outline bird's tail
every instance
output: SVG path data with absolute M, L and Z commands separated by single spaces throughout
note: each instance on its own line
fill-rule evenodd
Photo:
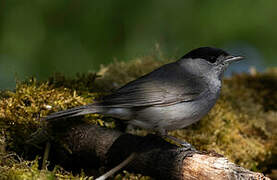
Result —
M 93 105 L 95 104 L 92 104 L 88 105 L 80 106 L 66 110 L 61 111 L 53 113 L 43 118 L 42 120 L 49 121 L 53 121 L 61 119 L 70 118 L 72 117 L 84 115 L 94 113 L 99 113 L 101 110 L 101 106 Z

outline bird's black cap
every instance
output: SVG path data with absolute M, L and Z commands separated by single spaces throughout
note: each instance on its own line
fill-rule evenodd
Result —
M 196 49 L 195 49 L 191 51 L 182 57 L 182 59 L 185 58 L 190 58 L 194 59 L 197 58 L 201 58 L 206 60 L 212 63 L 216 62 L 217 58 L 220 56 L 229 56 L 229 54 L 221 49 L 210 47 L 201 47 Z

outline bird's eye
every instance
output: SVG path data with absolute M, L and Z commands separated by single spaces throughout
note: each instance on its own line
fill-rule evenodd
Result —
M 213 63 L 217 61 L 215 60 L 218 59 L 214 56 L 211 56 L 209 59 L 209 62 Z

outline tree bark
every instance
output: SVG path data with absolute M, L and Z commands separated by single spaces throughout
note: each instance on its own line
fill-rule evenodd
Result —
M 220 179 L 224 180 L 239 179 L 269 179 L 260 173 L 249 171 L 230 162 L 222 156 L 216 153 L 201 152 L 194 150 L 186 150 L 175 145 L 169 143 L 158 136 L 150 134 L 144 137 L 123 133 L 119 131 L 100 127 L 95 125 L 82 124 L 70 128 L 59 134 L 59 138 L 63 143 L 63 148 L 54 145 L 51 150 L 53 155 L 49 157 L 52 164 L 54 159 L 56 164 L 61 164 L 65 167 L 79 169 L 94 169 L 100 166 L 106 167 L 105 171 L 116 166 L 127 158 L 131 153 L 135 152 L 136 154 L 134 158 L 124 169 L 130 172 L 139 173 L 144 175 L 148 175 L 157 179 L 171 179 L 178 180 L 203 179 L 207 180 L 212 179 Z

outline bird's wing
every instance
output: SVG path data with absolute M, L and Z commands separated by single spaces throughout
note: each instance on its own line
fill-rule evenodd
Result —
M 135 107 L 156 106 L 160 106 L 174 104 L 181 102 L 188 101 L 192 101 L 198 98 L 206 89 L 206 85 L 204 81 L 198 77 L 193 76 L 189 71 L 186 71 L 176 62 L 169 64 L 165 65 L 158 69 L 142 77 L 127 84 L 110 95 L 104 97 L 101 104 L 105 106 L 116 107 L 126 107 L 130 108 Z

